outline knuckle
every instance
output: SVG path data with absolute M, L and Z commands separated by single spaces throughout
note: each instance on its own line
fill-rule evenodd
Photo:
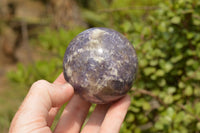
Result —
M 38 84 L 48 84 L 49 82 L 45 80 L 42 79 L 35 82 Z
M 39 80 L 34 83 L 33 84 L 31 88 L 34 89 L 39 89 L 37 88 L 41 89 L 43 88 L 43 89 L 50 85 L 50 83 L 48 81 L 44 80 Z

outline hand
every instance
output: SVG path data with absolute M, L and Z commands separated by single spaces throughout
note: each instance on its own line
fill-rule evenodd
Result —
M 62 73 L 54 82 L 55 83 L 50 83 L 44 80 L 41 80 L 34 83 L 31 88 L 19 109 L 15 115 L 12 121 L 9 132 L 12 133 L 51 133 L 51 126 L 54 120 L 55 116 L 58 112 L 60 108 L 64 103 L 68 102 L 68 103 L 63 112 L 60 118 L 54 131 L 54 133 L 76 133 L 80 132 L 82 126 L 86 118 L 89 109 L 91 105 L 90 103 L 83 100 L 77 95 L 74 95 L 74 91 L 71 85 L 66 82 Z M 110 105 L 109 104 L 101 105 L 97 105 L 94 111 L 91 115 L 85 126 L 83 128 L 81 132 L 86 133 L 94 133 L 98 132 L 105 133 L 115 133 L 119 132 L 122 123 L 126 114 L 128 108 L 130 104 L 130 98 L 128 95 L 116 102 Z

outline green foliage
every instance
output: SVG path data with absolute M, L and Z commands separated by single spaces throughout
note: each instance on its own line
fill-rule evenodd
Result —
M 200 55 L 199 57 L 200 49 L 200 33 L 199 20 L 200 1 L 196 0 L 188 0 L 186 1 L 169 1 L 159 5 L 159 9 L 151 15 L 148 18 L 145 23 L 135 24 L 135 31 L 130 37 L 134 39 L 133 43 L 136 47 L 139 60 L 139 68 L 138 77 L 135 85 L 138 89 L 136 90 L 144 89 L 148 91 L 150 94 L 136 94 L 134 95 L 135 99 L 131 106 L 136 106 L 139 101 L 143 100 L 143 104 L 147 102 L 152 106 L 146 111 L 143 107 L 139 107 L 140 112 L 129 111 L 127 116 L 132 116 L 129 114 L 135 114 L 135 122 L 128 122 L 130 118 L 126 118 L 126 129 L 122 129 L 123 132 L 129 129 L 131 130 L 140 128 L 140 132 L 175 132 L 173 133 L 194 132 L 199 131 L 199 113 L 198 113 L 200 100 L 199 95 L 200 84 L 199 79 L 200 67 Z M 158 96 L 156 103 L 151 102 Z M 154 109 L 154 104 L 158 104 Z M 138 118 L 143 117 L 142 121 Z M 133 123 L 136 125 L 133 129 Z M 152 97 L 152 94 L 156 95 Z M 161 103 L 158 98 L 162 101 Z
M 39 44 L 39 45 L 41 49 L 40 51 L 49 51 L 47 52 L 42 52 L 40 55 L 46 57 L 39 60 L 37 61 L 28 65 L 26 65 L 18 64 L 18 68 L 16 72 L 9 72 L 8 75 L 9 79 L 10 79 L 14 82 L 22 84 L 29 86 L 34 82 L 40 79 L 45 79 L 48 81 L 53 82 L 58 75 L 62 72 L 62 66 L 64 54 L 67 47 L 69 43 L 76 35 L 82 31 L 83 31 L 83 28 L 79 28 L 67 31 L 66 31 L 62 29 L 58 30 L 58 31 L 47 29 L 39 35 L 38 40 L 35 40 L 32 42 L 35 48 L 39 46 L 35 44 Z
M 57 30 L 47 29 L 41 34 L 39 35 L 38 40 L 39 45 L 46 50 L 50 51 L 56 54 L 61 57 L 63 57 L 65 52 L 66 48 L 72 39 L 78 34 L 84 30 L 85 29 L 78 27 L 80 28 L 78 28 L 71 30 L 65 31 L 67 30 L 61 29 Z
M 79 3 L 90 3 L 88 4 L 83 6 L 82 9 L 82 13 L 83 17 L 91 27 L 109 27 L 127 34 L 128 33 L 132 31 L 133 33 L 133 25 L 136 21 L 140 20 L 142 15 L 147 14 L 151 12 L 151 6 L 155 5 L 161 0 L 148 1 L 150 0 L 134 0 L 136 1 L 130 0 L 109 0 L 111 1 L 105 0 L 96 0 L 88 2 L 86 2 L 83 0 L 78 0 Z M 144 9 L 148 8 L 147 9 L 147 10 Z

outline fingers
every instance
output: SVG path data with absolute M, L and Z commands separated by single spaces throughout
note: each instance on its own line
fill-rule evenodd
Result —
M 51 108 L 48 114 L 49 114 L 47 118 L 47 126 L 51 127 L 55 118 L 55 117 L 59 111 L 60 107 L 54 107 L 52 108 Z
M 97 105 L 97 106 L 91 116 L 84 128 L 83 127 L 82 133 L 87 132 L 93 132 L 93 133 L 97 132 L 110 133 L 110 132 L 115 133 L 119 132 L 120 128 L 130 104 L 130 98 L 129 96 L 125 96 L 125 97 L 118 101 L 112 105 Z M 81 127 L 87 115 L 90 105 L 88 102 L 84 101 L 78 96 L 74 96 L 68 104 L 64 111 L 56 128 L 55 129 L 55 133 L 80 132 Z
M 118 133 L 120 129 L 122 123 L 124 119 L 127 112 L 128 108 L 130 104 L 130 98 L 127 94 L 126 96 L 112 105 L 107 112 L 106 116 L 105 117 L 101 126 L 100 133 Z
M 72 99 L 70 100 L 68 104 L 64 110 L 56 127 L 54 132 L 57 133 L 67 133 L 67 132 L 71 133 L 75 133 L 79 132 L 84 121 L 86 117 L 91 104 L 89 102 L 85 101 L 78 96 L 79 95 L 74 95 Z
M 32 86 L 28 94 L 19 109 L 15 116 L 11 125 L 11 129 L 13 129 L 19 127 L 28 128 L 26 129 L 32 130 L 32 128 L 36 129 L 39 128 L 44 127 L 47 125 L 46 118 L 48 117 L 50 108 L 53 107 L 58 107 L 60 106 L 69 100 L 72 96 L 74 92 L 73 88 L 68 84 L 58 85 L 52 84 L 44 80 L 40 80 L 40 81 L 35 82 Z M 32 127 L 27 127 L 27 126 L 31 126 Z
M 112 105 L 97 105 L 97 106 L 94 111 L 90 117 L 90 118 L 85 126 L 82 131 L 82 133 L 92 132 L 93 133 L 99 133 L 99 131 L 103 133 L 118 133 L 120 129 L 122 123 L 127 112 L 128 108 L 130 104 L 130 98 L 129 96 L 125 96 L 125 97 L 118 101 Z
M 55 85 L 48 82 L 44 80 L 40 80 L 40 81 L 35 82 L 32 86 L 29 92 L 22 105 L 22 108 L 26 108 L 31 109 L 37 113 L 46 111 L 48 112 L 51 108 L 52 107 L 58 107 L 60 106 L 69 100 L 72 96 L 74 92 L 74 91 L 71 85 L 66 83 L 67 84 L 59 85 Z
M 49 112 L 49 115 L 47 119 L 48 126 L 51 127 L 52 124 L 55 118 L 55 117 L 57 114 L 60 108 L 61 107 L 53 107 L 55 108 L 51 108 Z M 61 85 L 66 83 L 66 79 L 65 81 L 64 76 L 62 72 L 53 83 L 53 84 L 57 85 Z
M 87 133 L 89 132 L 94 133 L 98 133 L 100 129 L 100 127 L 102 123 L 102 122 L 104 119 L 106 113 L 110 105 L 108 104 L 104 104 L 106 105 L 97 105 L 94 111 L 91 115 L 87 123 L 83 129 L 81 133 Z
M 62 72 L 53 83 L 54 84 L 58 84 L 59 85 L 67 83 L 66 82 L 66 80 L 64 78 L 63 72 Z
M 40 81 L 35 82 L 32 86 L 29 94 L 28 95 L 27 103 L 30 104 L 34 105 L 35 103 L 35 107 L 39 102 L 41 103 L 45 106 L 48 111 L 52 108 L 50 107 L 58 107 L 62 105 L 70 99 L 73 95 L 74 91 L 71 85 L 67 83 L 66 83 L 62 85 L 58 85 L 52 84 L 44 80 L 40 80 Z M 32 99 L 28 98 L 30 97 L 34 97 Z M 41 101 L 42 100 L 44 101 Z

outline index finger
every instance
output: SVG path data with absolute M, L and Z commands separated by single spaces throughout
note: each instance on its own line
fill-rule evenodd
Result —
M 49 117 L 47 119 L 48 126 L 51 127 L 52 124 L 55 118 L 55 117 L 57 114 L 60 108 L 61 107 L 54 107 L 50 109 L 49 113 Z M 53 83 L 54 84 L 59 85 L 67 83 L 66 82 L 65 78 L 64 77 L 63 72 L 62 72 Z
M 66 80 L 65 80 L 63 72 L 62 72 L 53 83 L 54 84 L 58 84 L 59 85 L 67 83 L 66 82 Z
M 115 103 L 111 105 L 111 106 L 108 110 L 106 115 L 101 126 L 100 133 L 110 133 L 110 132 L 114 133 L 118 133 L 120 130 L 121 125 L 124 119 L 126 114 L 131 101 L 130 96 L 126 95 L 126 96 Z

